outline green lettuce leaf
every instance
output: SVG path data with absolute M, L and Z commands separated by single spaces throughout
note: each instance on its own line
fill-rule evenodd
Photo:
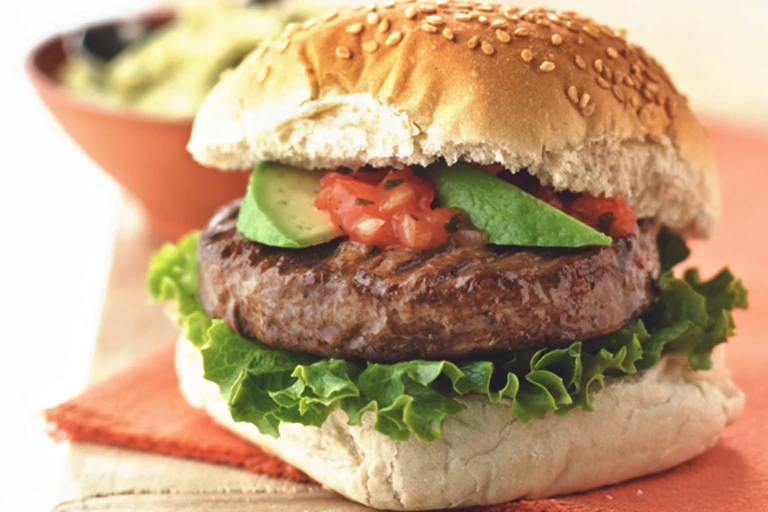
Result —
M 675 266 L 688 258 L 691 252 L 683 239 L 670 231 L 666 228 L 662 228 L 659 233 L 657 239 L 657 243 L 659 250 L 660 260 L 662 271 L 670 270 Z
M 710 369 L 712 349 L 734 333 L 732 309 L 748 307 L 747 293 L 742 283 L 726 269 L 708 281 L 702 281 L 697 271 L 688 270 L 680 280 L 667 269 L 658 280 L 658 299 L 646 316 L 615 332 L 584 344 L 578 341 L 565 348 L 517 351 L 500 358 L 460 362 L 415 360 L 391 364 L 368 363 L 333 359 L 275 349 L 257 341 L 245 339 L 231 330 L 223 321 L 210 319 L 199 300 L 195 248 L 200 234 L 192 233 L 175 245 L 167 244 L 155 256 L 149 269 L 148 284 L 152 300 L 172 302 L 180 326 L 186 330 L 188 338 L 202 353 L 205 378 L 217 384 L 230 409 L 233 420 L 254 423 L 262 433 L 278 436 L 281 421 L 320 426 L 334 409 L 342 409 L 351 425 L 360 425 L 366 412 L 373 413 L 373 428 L 392 439 L 405 440 L 412 435 L 427 443 L 441 438 L 444 419 L 466 407 L 455 398 L 465 395 L 480 395 L 495 403 L 508 399 L 512 416 L 523 422 L 544 418 L 550 411 L 563 416 L 573 409 L 592 410 L 594 390 L 605 384 L 605 377 L 622 377 L 653 366 L 665 352 L 687 355 L 690 370 Z M 683 242 L 668 234 L 660 236 L 661 259 L 666 266 L 677 263 L 688 254 Z

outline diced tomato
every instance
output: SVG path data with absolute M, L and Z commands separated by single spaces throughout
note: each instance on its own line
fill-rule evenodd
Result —
M 551 205 L 589 225 L 613 237 L 627 236 L 636 232 L 637 228 L 637 216 L 631 208 L 624 200 L 617 198 L 608 198 L 602 195 L 597 197 L 585 193 L 577 194 L 566 192 L 558 192 L 553 187 L 544 185 L 534 176 L 525 171 L 501 174 L 498 164 L 488 166 L 477 166 L 496 175 L 508 183 L 512 184 Z
M 634 233 L 638 227 L 636 214 L 626 202 L 618 198 L 601 196 L 596 197 L 586 194 L 581 194 L 567 205 L 566 212 L 587 224 L 614 237 L 628 236 Z
M 434 249 L 444 243 L 452 231 L 459 228 L 455 219 L 459 211 L 445 208 L 431 209 L 436 194 L 432 183 L 415 175 L 409 168 L 394 171 L 365 171 L 346 175 L 332 171 L 321 179 L 322 188 L 316 200 L 317 208 L 328 212 L 331 218 L 352 240 L 382 247 L 399 245 L 414 250 Z
M 538 180 L 534 180 L 532 184 L 530 184 L 527 191 L 539 199 L 561 210 L 565 210 L 564 204 L 558 193 L 554 189 L 554 188 L 542 185 Z

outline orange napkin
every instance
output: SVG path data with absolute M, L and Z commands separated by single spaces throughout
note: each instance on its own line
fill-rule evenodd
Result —
M 737 512 L 766 509 L 768 502 L 768 395 L 764 391 L 768 365 L 768 272 L 763 267 L 768 250 L 768 201 L 763 198 L 768 181 L 768 136 L 720 127 L 712 131 L 722 176 L 725 214 L 717 235 L 711 242 L 694 246 L 694 262 L 708 275 L 726 263 L 745 281 L 750 291 L 751 311 L 737 314 L 738 335 L 729 343 L 729 362 L 736 382 L 747 394 L 747 406 L 743 417 L 728 429 L 714 448 L 696 459 L 664 473 L 611 487 L 558 499 L 521 502 L 473 509 L 484 512 L 629 512 L 642 511 L 675 512 L 717 510 L 723 512 Z M 218 427 L 203 413 L 188 406 L 178 391 L 172 360 L 173 347 L 169 345 L 136 366 L 93 387 L 74 399 L 46 411 L 46 418 L 54 438 L 101 443 L 243 467 L 255 472 L 298 481 L 309 481 L 306 475 Z

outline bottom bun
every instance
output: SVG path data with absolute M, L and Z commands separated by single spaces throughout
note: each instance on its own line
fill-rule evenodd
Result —
M 182 336 L 177 346 L 176 365 L 182 392 L 191 405 L 206 410 L 218 423 L 295 466 L 326 487 L 353 500 L 375 508 L 399 510 L 423 510 L 494 504 L 521 498 L 540 498 L 590 489 L 657 472 L 691 459 L 714 445 L 724 427 L 740 415 L 744 402 L 743 393 L 731 382 L 721 347 L 713 354 L 714 368 L 705 372 L 687 372 L 684 358 L 666 356 L 650 369 L 633 376 L 606 380 L 606 388 L 595 393 L 594 412 L 575 410 L 566 417 L 554 415 L 524 424 L 511 417 L 509 402 L 493 404 L 481 396 L 459 397 L 467 409 L 447 418 L 443 426 L 444 439 L 425 445 L 413 436 L 407 441 L 394 441 L 372 429 L 373 419 L 369 413 L 361 426 L 348 426 L 345 413 L 337 409 L 320 428 L 284 423 L 280 425 L 280 439 L 261 434 L 253 424 L 233 422 L 216 385 L 203 379 L 202 359 L 197 349 Z

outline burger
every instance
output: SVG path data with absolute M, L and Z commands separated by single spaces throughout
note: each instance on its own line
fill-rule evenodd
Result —
M 627 42 L 625 34 L 572 12 L 439 0 L 433 3 L 393 2 L 352 9 L 288 27 L 282 37 L 259 48 L 216 85 L 197 115 L 188 149 L 200 163 L 226 170 L 254 169 L 242 200 L 223 206 L 203 231 L 161 248 L 151 264 L 148 281 L 153 299 L 171 301 L 181 329 L 176 364 L 183 396 L 223 425 L 350 499 L 377 508 L 401 510 L 441 509 L 558 495 L 602 486 L 671 468 L 707 450 L 743 409 L 743 395 L 730 379 L 721 345 L 735 332 L 732 310 L 748 306 L 745 287 L 726 269 L 707 281 L 694 269 L 673 271 L 688 255 L 685 238 L 710 236 L 719 214 L 718 180 L 709 136 L 661 65 L 640 47 Z

